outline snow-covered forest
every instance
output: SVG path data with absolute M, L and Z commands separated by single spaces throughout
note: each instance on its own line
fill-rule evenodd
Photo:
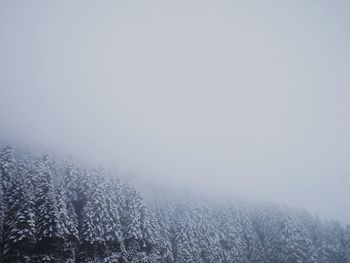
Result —
M 171 195 L 155 198 L 132 183 L 123 181 L 101 169 L 85 169 L 76 164 L 72 158 L 60 159 L 55 158 L 47 152 L 37 155 L 14 150 L 9 146 L 2 146 L 0 154 L 1 190 L 0 223 L 1 262 L 107 262 L 159 262 L 166 263 L 175 262 L 256 263 L 350 263 L 350 226 L 344 226 L 336 221 L 324 221 L 304 211 L 271 204 L 255 204 L 251 202 L 210 200 L 203 198 L 187 198 Z

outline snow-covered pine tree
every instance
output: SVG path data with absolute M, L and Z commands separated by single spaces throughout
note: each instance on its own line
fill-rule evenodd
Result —
M 174 258 L 176 263 L 185 262 L 193 262 L 192 251 L 190 242 L 191 242 L 193 237 L 192 233 L 189 233 L 191 228 L 190 227 L 184 215 L 181 215 L 175 224 L 176 226 L 176 238 L 175 242 L 176 242 L 174 253 Z
M 276 239 L 278 235 L 277 225 L 278 225 L 277 220 L 280 216 L 278 212 L 279 211 L 275 206 L 269 205 L 264 205 L 258 204 L 253 206 L 253 212 L 251 216 L 253 228 L 263 248 L 263 261 L 261 261 L 265 263 L 274 262 L 278 262 L 277 256 L 276 256 L 278 249 L 278 245 Z
M 299 214 L 299 225 L 302 225 L 303 235 L 308 235 L 309 243 L 307 249 L 307 258 L 306 263 L 321 263 L 326 262 L 325 256 L 323 252 L 324 242 L 323 234 L 324 236 L 322 223 L 318 216 L 312 216 L 303 210 Z
M 262 214 L 262 219 L 260 222 L 263 224 L 258 227 L 261 229 L 260 233 L 260 237 L 263 237 L 263 242 L 265 250 L 265 255 L 267 262 L 271 262 L 276 263 L 280 262 L 285 259 L 284 251 L 283 251 L 285 243 L 285 237 L 280 235 L 284 227 L 284 210 L 280 207 L 271 205 L 264 207 Z
M 2 235 L 0 239 L 0 245 L 1 243 L 0 252 L 0 263 L 2 259 L 4 243 L 4 237 L 6 230 L 5 211 L 12 205 L 8 202 L 12 202 L 9 197 L 13 193 L 8 189 L 11 188 L 11 182 L 15 181 L 15 166 L 16 164 L 14 156 L 14 151 L 12 147 L 8 145 L 4 145 L 0 151 L 0 174 L 1 184 L 0 201 L 1 209 L 0 207 L 1 212 L 0 216 L 1 224 L 0 228 Z
M 245 254 L 244 252 L 245 246 L 243 238 L 243 232 L 242 227 L 239 222 L 238 212 L 236 203 L 225 202 L 222 206 L 219 212 L 219 223 L 220 229 L 219 227 L 220 242 L 224 251 L 225 259 L 226 262 L 236 262 L 238 263 L 245 262 Z
M 175 262 L 187 262 L 191 263 L 198 262 L 198 263 L 202 262 L 200 252 L 198 245 L 198 233 L 195 233 L 197 229 L 195 219 L 192 212 L 193 207 L 193 203 L 190 204 L 190 209 L 186 210 L 178 207 L 175 211 L 176 215 L 176 241 L 175 258 Z
M 145 197 L 141 197 L 140 202 L 140 215 L 141 227 L 142 237 L 141 250 L 146 253 L 147 257 L 148 257 L 147 261 L 151 263 L 158 262 L 160 252 L 159 251 L 159 226 L 157 221 L 155 217 L 155 212 L 153 207 L 150 201 L 150 198 L 146 199 Z
M 119 210 L 121 205 L 119 198 L 119 193 L 120 189 L 119 182 L 115 180 L 111 180 L 113 181 L 106 183 L 105 189 L 106 207 L 106 215 L 104 219 L 104 236 L 106 247 L 106 252 L 107 256 L 114 255 L 115 259 L 119 253 L 119 257 L 123 257 L 126 253 L 123 241 L 121 221 L 120 220 Z
M 309 237 L 304 230 L 301 225 L 296 224 L 298 223 L 293 210 L 284 209 L 284 213 L 282 217 L 279 235 L 282 248 L 280 256 L 281 256 L 280 261 L 282 263 L 299 263 L 305 262 L 308 258 L 308 250 L 311 243 Z
M 50 151 L 46 150 L 44 152 L 41 157 L 41 161 L 43 165 L 49 172 L 51 177 L 51 181 L 53 185 L 57 185 L 62 184 L 63 179 L 62 176 L 63 171 L 60 171 L 63 169 L 56 160 L 54 156 Z
M 4 214 L 5 205 L 4 200 L 4 191 L 3 186 L 4 185 L 0 184 L 0 263 L 2 263 L 3 260 L 2 259 L 3 237 L 3 232 Z
M 91 187 L 90 176 L 86 171 L 81 169 L 76 166 L 72 158 L 68 157 L 64 162 L 62 170 L 63 170 L 62 174 L 63 180 L 62 178 L 64 188 L 67 194 L 68 202 L 72 204 L 77 219 L 78 225 L 78 231 L 81 235 L 81 227 L 83 224 L 82 219 L 83 221 L 83 210 L 89 196 L 89 192 Z
M 38 188 L 41 182 L 40 183 L 41 178 L 41 174 L 43 174 L 45 169 L 44 165 L 40 157 L 37 157 L 30 160 L 28 160 L 27 167 L 28 170 L 27 171 L 28 175 L 27 180 L 27 186 L 31 188 L 32 188 L 33 192 L 35 196 L 38 194 Z
M 15 178 L 13 177 L 9 186 L 6 190 L 6 206 L 4 220 L 4 248 L 3 253 L 5 262 L 29 262 L 35 241 L 35 231 L 34 214 L 32 210 L 30 194 L 21 180 L 23 178 Z
M 127 195 L 125 199 L 125 224 L 123 227 L 123 231 L 124 241 L 127 252 L 127 257 L 130 262 L 137 262 L 141 260 L 141 256 L 140 250 L 143 237 L 141 227 L 141 209 L 140 211 L 141 203 L 141 198 L 138 192 L 134 188 L 130 188 L 125 192 Z
M 158 236 L 159 247 L 160 261 L 166 263 L 170 263 L 174 262 L 173 248 L 175 241 L 175 234 L 173 230 L 173 226 L 171 218 L 172 218 L 172 211 L 173 209 L 172 204 L 169 199 L 166 206 L 164 202 L 157 202 L 154 199 L 155 207 L 155 217 L 156 217 L 159 230 L 159 238 Z
M 106 200 L 106 196 L 104 190 L 102 181 L 99 182 L 100 178 L 94 177 L 93 179 L 92 190 L 89 195 L 86 205 L 84 207 L 82 214 L 81 237 L 80 258 L 84 260 L 88 259 L 89 260 L 102 259 L 106 252 L 106 237 L 111 238 L 110 236 L 106 234 L 105 230 L 110 230 L 111 226 L 110 223 L 112 223 L 109 217 L 108 209 Z M 107 222 L 107 226 L 105 225 Z
M 0 171 L 2 186 L 3 191 L 6 191 L 6 189 L 9 185 L 11 181 L 11 179 L 15 174 L 15 164 L 16 166 L 14 155 L 14 151 L 12 147 L 8 145 L 6 145 L 1 148 L 0 153 Z
M 242 237 L 244 244 L 244 251 L 245 255 L 244 256 L 248 262 L 253 263 L 259 263 L 264 262 L 265 259 L 264 254 L 263 247 L 257 234 L 254 230 L 251 212 L 248 210 L 246 205 L 242 204 L 243 205 L 239 205 L 238 218 L 239 216 L 239 222 L 241 226 L 243 235 Z
M 343 228 L 340 224 L 339 222 L 333 220 L 331 221 L 327 221 L 325 224 L 325 234 L 324 236 L 325 240 L 325 244 L 324 251 L 327 262 L 332 263 L 347 263 L 346 254 L 346 248 L 345 233 Z
M 77 223 L 72 214 L 68 212 L 66 202 L 67 202 L 62 187 L 58 187 L 56 196 L 57 208 L 58 215 L 60 227 L 63 233 L 64 241 L 62 245 L 60 253 L 63 255 L 67 263 L 75 262 L 76 253 L 76 249 L 79 239 L 77 227 Z
M 222 247 L 220 243 L 220 238 L 218 228 L 216 221 L 212 212 L 213 207 L 208 202 L 203 200 L 200 206 L 196 207 L 194 213 L 194 219 L 196 223 L 198 244 L 201 260 L 206 263 L 212 262 L 223 263 L 225 259 Z
M 59 259 L 64 240 L 64 230 L 60 221 L 56 199 L 56 192 L 51 182 L 51 178 L 48 169 L 43 169 L 43 171 L 38 171 L 39 184 L 36 199 L 36 222 L 37 244 L 36 248 L 38 255 L 37 262 L 55 262 Z
M 346 262 L 346 263 L 350 263 L 350 225 L 347 225 L 345 229 L 344 237 L 345 245 Z

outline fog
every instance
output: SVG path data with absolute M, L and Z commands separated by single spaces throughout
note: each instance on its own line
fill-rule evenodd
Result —
M 53 148 L 89 161 L 113 167 L 120 174 L 133 175 L 164 185 L 186 186 L 212 193 L 239 195 L 252 199 L 279 202 L 306 208 L 313 213 L 350 223 L 350 73 L 350 5 L 348 1 L 167 1 L 138 1 L 0 1 L 0 138 L 20 143 Z

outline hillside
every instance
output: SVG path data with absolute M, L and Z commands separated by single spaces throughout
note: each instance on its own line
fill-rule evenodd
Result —
M 15 151 L 9 146 L 2 146 L 0 153 L 1 186 L 0 191 L 0 237 L 1 253 L 0 262 L 60 262 L 71 263 L 104 262 L 109 263 L 118 262 L 207 263 L 205 262 L 227 263 L 350 263 L 350 226 L 345 227 L 337 221 L 325 221 L 311 215 L 304 211 L 270 204 L 257 204 L 232 200 L 221 201 L 170 195 L 160 198 L 142 190 L 133 183 L 124 181 L 102 169 L 86 169 L 78 166 L 71 157 L 64 160 L 56 159 L 47 152 L 37 155 Z

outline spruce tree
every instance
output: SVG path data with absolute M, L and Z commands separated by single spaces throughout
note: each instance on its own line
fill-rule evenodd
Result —
M 63 179 L 62 179 L 64 187 L 66 191 L 68 200 L 74 208 L 74 213 L 76 216 L 78 228 L 79 235 L 81 235 L 81 227 L 83 224 L 83 210 L 89 196 L 89 192 L 91 188 L 90 184 L 91 184 L 88 172 L 78 168 L 70 156 L 64 163 L 62 174 Z
M 67 202 L 63 191 L 61 187 L 58 187 L 56 197 L 59 222 L 60 226 L 59 226 L 62 230 L 64 241 L 61 248 L 62 250 L 60 253 L 65 256 L 67 262 L 75 262 L 76 252 L 76 247 L 79 240 L 78 232 L 77 227 L 77 223 L 72 214 L 68 211 L 66 202 Z
M 117 255 L 115 254 L 119 254 L 121 258 L 125 254 L 126 253 L 123 240 L 119 206 L 121 205 L 119 198 L 119 193 L 116 191 L 120 190 L 118 182 L 112 181 L 105 186 L 106 214 L 104 220 L 104 237 L 107 251 L 107 255 L 112 254 Z
M 11 180 L 15 175 L 15 164 L 16 166 L 14 155 L 14 151 L 12 147 L 8 145 L 4 145 L 0 151 L 0 171 L 2 186 L 3 191 L 6 191 L 6 188 L 10 186 Z
M 158 222 L 159 234 L 158 240 L 160 248 L 159 247 L 160 261 L 166 263 L 170 263 L 174 261 L 173 248 L 175 241 L 175 235 L 171 218 L 172 218 L 172 204 L 169 202 L 167 207 L 163 202 L 157 202 L 155 211 L 156 215 L 155 215 Z
M 9 188 L 7 188 L 6 199 L 6 206 L 4 222 L 4 258 L 6 262 L 27 262 L 30 258 L 35 240 L 35 229 L 34 214 L 31 206 L 29 194 L 23 183 L 17 179 L 12 179 Z
M 148 200 L 141 196 L 140 201 L 140 220 L 141 226 L 140 224 L 142 235 L 142 241 L 141 248 L 146 254 L 150 261 L 155 262 L 159 257 L 159 226 L 155 218 L 155 212 L 151 204 Z
M 3 232 L 4 214 L 5 205 L 4 200 L 4 193 L 3 186 L 4 185 L 0 184 L 0 263 L 2 263 L 2 254 L 3 240 Z
M 45 168 L 39 176 L 39 183 L 38 192 L 36 198 L 36 223 L 37 245 L 38 261 L 49 262 L 53 262 L 57 261 L 60 255 L 59 255 L 62 250 L 63 244 L 65 239 L 64 238 L 65 233 L 60 220 L 58 210 L 56 199 L 55 190 L 51 182 L 51 178 L 49 173 Z
M 294 263 L 305 262 L 308 258 L 308 249 L 311 242 L 301 226 L 297 224 L 297 220 L 293 216 L 293 210 L 289 211 L 285 211 L 284 215 L 282 219 L 281 226 L 279 234 L 282 246 L 280 262 L 286 263 L 290 263 L 296 262 Z
M 264 254 L 262 245 L 259 238 L 258 238 L 257 234 L 254 230 L 252 219 L 252 215 L 250 213 L 244 205 L 241 205 L 239 209 L 239 216 L 238 214 L 240 224 L 242 229 L 242 237 L 244 244 L 244 258 L 246 258 L 248 262 L 253 263 L 257 263 L 264 262 Z
M 140 209 L 141 203 L 141 199 L 138 193 L 134 189 L 130 189 L 127 193 L 125 207 L 126 221 L 123 230 L 123 234 L 125 241 L 125 245 L 127 250 L 128 260 L 131 262 L 137 262 L 137 260 L 140 260 L 140 252 L 143 235 L 142 236 L 141 223 L 141 213 Z
M 194 210 L 194 219 L 196 223 L 197 234 L 198 244 L 200 255 L 203 262 L 224 262 L 224 255 L 222 252 L 222 248 L 220 242 L 220 238 L 218 234 L 217 227 L 213 220 L 209 205 L 207 202 L 203 202 L 203 204 Z
M 349 263 L 350 263 L 350 225 L 347 225 L 345 229 L 344 237 L 345 245 L 345 250 L 346 262 Z
M 197 262 L 201 262 L 200 252 L 197 241 L 196 236 L 195 221 L 194 223 L 193 218 L 190 211 L 185 211 L 181 209 L 177 209 L 177 225 L 176 230 L 177 234 L 176 237 L 176 241 L 175 262 L 187 262 L 192 263 Z
M 325 244 L 324 251 L 326 259 L 329 263 L 346 263 L 346 249 L 345 232 L 343 228 L 340 224 L 339 222 L 333 220 L 331 221 L 327 221 L 325 225 Z
M 243 238 L 243 233 L 242 226 L 240 225 L 236 206 L 235 204 L 225 203 L 222 207 L 219 213 L 220 216 L 219 221 L 220 229 L 219 227 L 220 242 L 224 251 L 225 261 L 230 262 L 244 262 L 245 256 L 244 250 L 245 246 Z
M 80 258 L 86 258 L 91 260 L 100 259 L 105 254 L 106 246 L 106 238 L 105 228 L 109 229 L 111 225 L 105 226 L 107 216 L 108 217 L 106 200 L 103 191 L 102 186 L 95 181 L 94 185 L 86 204 L 83 209 L 82 218 L 81 235 Z M 111 222 L 108 220 L 108 224 Z

